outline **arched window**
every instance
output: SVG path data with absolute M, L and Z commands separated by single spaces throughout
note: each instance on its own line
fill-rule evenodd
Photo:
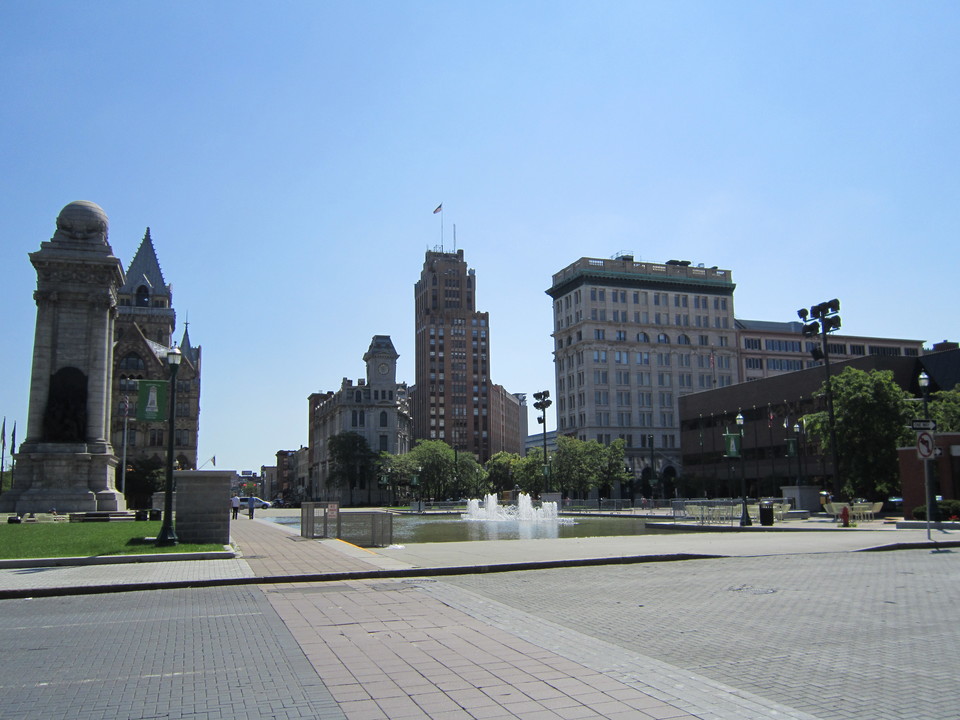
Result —
M 664 344 L 669 344 L 670 342 L 669 336 L 663 333 L 659 333 L 657 337 L 657 343 Z
M 144 368 L 144 361 L 137 353 L 131 352 L 126 355 L 120 360 L 119 367 L 122 370 L 138 370 L 142 371 Z
M 135 305 L 138 307 L 149 307 L 149 290 L 146 285 L 141 285 L 136 289 Z
M 387 427 L 388 423 L 388 420 L 386 411 L 380 411 L 379 421 L 380 427 Z
M 685 335 L 686 334 L 681 334 L 678 338 L 678 344 L 685 345 L 690 345 L 691 343 L 689 336 Z
M 639 332 L 637 335 L 637 342 L 645 343 L 649 343 L 650 341 L 649 335 L 645 332 Z
M 356 390 L 355 393 L 355 402 L 360 403 L 362 402 L 362 394 L 360 390 Z

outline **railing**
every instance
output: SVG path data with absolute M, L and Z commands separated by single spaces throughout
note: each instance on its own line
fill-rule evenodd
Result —
M 672 507 L 674 520 L 681 521 L 693 521 L 701 525 L 712 524 L 726 524 L 733 525 L 738 524 L 741 518 L 743 507 L 741 499 L 734 498 L 710 499 L 680 499 L 672 501 Z M 762 498 L 764 503 L 769 503 L 774 507 L 774 520 L 782 520 L 785 513 L 790 507 L 790 500 L 785 498 Z M 759 501 L 747 499 L 748 514 L 752 522 L 759 522 Z
M 467 500 L 449 501 L 441 501 L 424 500 L 420 501 L 414 501 L 410 503 L 410 512 L 466 512 L 467 504 Z
M 342 512 L 336 504 L 320 503 L 302 503 L 301 508 L 301 536 L 307 538 L 337 538 L 361 547 L 383 547 L 391 545 L 393 541 L 393 514 L 381 511 L 358 511 Z

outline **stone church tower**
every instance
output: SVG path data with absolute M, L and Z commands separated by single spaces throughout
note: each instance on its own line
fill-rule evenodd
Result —
M 165 462 L 168 429 L 166 420 L 152 422 L 135 419 L 139 380 L 167 380 L 169 375 L 166 359 L 176 328 L 176 312 L 173 306 L 172 288 L 165 280 L 148 227 L 143 239 L 126 271 L 124 284 L 119 288 L 114 353 L 112 442 L 119 455 L 129 464 L 139 459 L 151 459 Z M 186 323 L 179 347 L 183 357 L 177 376 L 177 407 L 175 412 L 174 447 L 176 469 L 196 469 L 199 420 L 201 346 L 192 346 Z
M 124 282 L 123 271 L 108 242 L 108 218 L 103 210 L 93 202 L 80 201 L 67 204 L 57 217 L 55 235 L 29 256 L 38 276 L 35 296 L 37 311 L 28 414 L 27 435 L 18 452 L 12 490 L 0 497 L 0 512 L 46 512 L 55 507 L 60 512 L 107 511 L 125 510 L 125 501 L 114 485 L 117 458 L 109 438 L 114 328 L 118 289 Z

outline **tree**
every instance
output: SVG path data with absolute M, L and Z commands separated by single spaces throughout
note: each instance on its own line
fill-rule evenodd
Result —
M 521 459 L 519 455 L 502 451 L 492 456 L 487 462 L 485 467 L 488 481 L 493 490 L 497 492 L 508 490 L 512 490 L 514 481 L 513 477 L 517 466 Z
M 392 502 L 400 501 L 408 498 L 411 481 L 418 475 L 419 469 L 412 454 L 408 452 L 402 455 L 394 455 L 385 451 L 380 453 L 378 460 L 378 472 L 380 476 L 385 477 L 390 488 L 390 497 Z
M 452 448 L 444 442 L 439 440 L 420 440 L 414 448 L 409 453 L 415 466 L 419 468 L 420 498 L 442 498 L 447 496 L 453 487 L 454 453 Z
M 539 447 L 530 450 L 528 454 L 518 460 L 514 467 L 513 477 L 515 486 L 519 486 L 521 491 L 531 495 L 539 495 L 545 487 L 545 479 L 543 474 L 544 460 L 543 449 Z
M 128 461 L 124 482 L 124 494 L 129 508 L 152 508 L 152 498 L 153 494 L 162 490 L 165 480 L 165 470 L 164 461 L 155 455 L 154 457 L 139 458 Z
M 555 485 L 559 487 L 564 494 L 572 494 L 582 498 L 596 485 L 599 453 L 602 449 L 601 445 L 594 440 L 585 442 L 573 437 L 562 436 L 557 438 L 557 450 L 554 456 L 553 468 Z
M 907 426 L 914 413 L 906 393 L 894 381 L 892 372 L 874 370 L 867 372 L 848 367 L 843 372 L 830 378 L 833 393 L 840 475 L 844 483 L 842 492 L 850 497 L 862 497 L 872 500 L 880 500 L 900 492 L 899 471 L 897 448 L 913 443 Z M 819 443 L 824 452 L 832 452 L 827 411 L 822 411 L 804 417 L 805 428 Z M 825 382 L 819 393 L 826 394 Z
M 940 391 L 931 394 L 928 407 L 930 418 L 936 421 L 936 432 L 960 432 L 960 390 Z
M 598 454 L 598 466 L 597 471 L 598 485 L 603 488 L 608 495 L 612 495 L 614 488 L 619 484 L 624 485 L 632 481 L 632 476 L 626 468 L 625 457 L 625 441 L 618 438 L 608 446 L 602 446 L 603 452 Z
M 328 483 L 334 483 L 339 490 L 345 483 L 349 491 L 348 504 L 353 505 L 353 490 L 366 488 L 372 480 L 376 456 L 371 450 L 365 438 L 360 434 L 353 432 L 343 432 L 332 436 L 328 443 L 328 455 L 331 466 Z

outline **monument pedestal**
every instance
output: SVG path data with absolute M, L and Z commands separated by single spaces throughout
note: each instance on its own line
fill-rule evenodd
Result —
M 60 513 L 121 511 L 126 510 L 125 498 L 115 487 L 115 475 L 118 459 L 110 452 L 90 452 L 101 449 L 99 445 L 47 443 L 32 444 L 25 442 L 17 455 L 12 490 L 0 496 L 0 512 L 14 512 L 18 513 L 45 512 L 55 509 Z
M 791 499 L 792 503 L 793 509 L 806 510 L 812 513 L 822 512 L 820 500 L 820 487 L 813 485 L 788 485 L 780 487 L 782 497 Z

